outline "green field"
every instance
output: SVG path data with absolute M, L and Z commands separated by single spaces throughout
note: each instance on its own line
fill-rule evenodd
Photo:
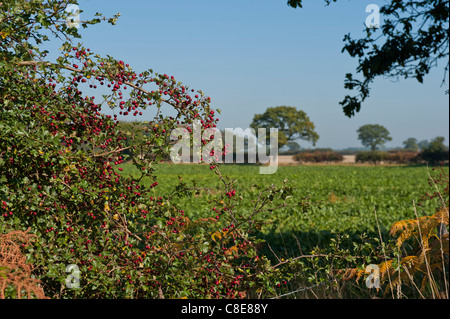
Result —
M 393 222 L 411 218 L 433 213 L 437 202 L 424 202 L 422 207 L 417 205 L 425 193 L 434 191 L 428 182 L 428 173 L 432 173 L 432 169 L 422 166 L 292 166 L 279 167 L 275 175 L 259 175 L 259 167 L 250 165 L 222 165 L 221 169 L 222 175 L 236 181 L 236 193 L 244 198 L 238 209 L 242 211 L 251 210 L 259 192 L 253 185 L 268 186 L 272 184 L 281 186 L 286 178 L 288 185 L 294 188 L 291 202 L 307 201 L 314 204 L 305 211 L 296 207 L 284 208 L 271 212 L 267 219 L 267 224 L 258 234 L 267 240 L 275 251 L 289 255 L 298 255 L 301 249 L 304 253 L 317 245 L 326 245 L 331 235 L 345 233 L 356 237 L 363 233 L 378 236 L 377 220 L 383 236 L 387 236 Z M 155 188 L 155 196 L 167 195 L 181 180 L 191 186 L 194 180 L 197 188 L 204 188 L 199 194 L 177 200 L 190 218 L 213 217 L 211 200 L 217 196 L 219 188 L 223 186 L 218 177 L 205 165 L 183 165 L 161 164 L 157 166 L 156 174 L 161 185 Z M 138 171 L 129 165 L 123 165 L 124 173 L 137 175 Z

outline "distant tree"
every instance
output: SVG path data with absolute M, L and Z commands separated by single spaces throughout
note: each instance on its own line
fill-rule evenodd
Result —
M 288 106 L 278 106 L 276 107 L 270 107 L 262 114 L 256 114 L 250 126 L 257 131 L 258 128 L 266 128 L 267 136 L 268 137 L 270 132 L 270 128 L 278 128 L 278 147 L 280 148 L 292 141 L 299 139 L 312 142 L 314 146 L 320 136 L 314 131 L 315 127 L 313 122 L 309 118 L 304 111 L 298 110 L 294 107 Z
M 289 149 L 289 151 L 294 152 L 300 151 L 301 147 L 300 146 L 297 142 L 293 141 L 289 141 L 287 144 L 287 146 Z
M 386 2 L 380 9 L 380 15 L 384 17 L 381 27 L 377 28 L 365 26 L 365 37 L 356 40 L 351 38 L 350 34 L 344 36 L 345 45 L 341 52 L 346 52 L 352 57 L 358 59 L 358 65 L 355 72 L 362 74 L 363 80 L 354 79 L 352 73 L 346 74 L 345 89 L 359 91 L 356 96 L 347 95 L 341 103 L 344 113 L 350 118 L 360 111 L 361 105 L 369 95 L 370 91 L 369 85 L 377 78 L 382 77 L 405 78 L 416 78 L 421 84 L 424 77 L 432 68 L 443 65 L 444 69 L 443 84 L 449 68 L 449 0 L 412 0 L 408 1 L 392 0 Z M 294 8 L 302 7 L 302 0 L 288 0 L 288 5 Z M 338 0 L 324 0 L 327 5 Z M 443 64 L 437 63 L 443 60 Z
M 418 142 L 416 138 L 409 138 L 403 142 L 404 148 L 404 149 L 417 152 L 419 149 L 419 145 L 417 144 Z
M 429 145 L 430 144 L 428 140 L 423 140 L 419 142 L 418 143 L 419 149 L 422 150 L 426 149 Z
M 440 136 L 437 137 L 430 141 L 429 145 L 420 153 L 420 157 L 424 160 L 433 164 L 435 164 L 439 162 L 444 161 L 449 159 L 449 151 L 448 147 L 444 144 L 445 138 Z
M 445 137 L 439 136 L 430 141 L 429 145 L 426 149 L 428 150 L 437 152 L 442 151 L 446 151 L 447 149 L 447 148 L 444 143 L 445 139 Z
M 366 147 L 370 147 L 373 152 L 380 146 L 384 145 L 387 141 L 391 141 L 393 139 L 389 135 L 389 131 L 384 127 L 378 124 L 369 124 L 361 126 L 357 131 L 358 133 L 358 138 L 362 143 Z

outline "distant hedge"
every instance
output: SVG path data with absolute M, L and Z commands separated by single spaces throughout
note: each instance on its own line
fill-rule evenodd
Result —
M 416 152 L 408 151 L 398 151 L 394 152 L 388 152 L 387 159 L 386 157 L 385 161 L 395 163 L 405 163 L 403 164 L 411 163 L 415 163 L 419 161 L 418 155 Z
M 362 162 L 360 163 L 369 162 L 376 163 L 383 162 L 404 164 L 411 163 L 415 163 L 419 161 L 418 155 L 416 152 L 402 151 L 386 152 L 388 151 L 364 151 L 362 152 L 358 152 L 356 156 L 356 162 Z
M 385 161 L 388 156 L 388 153 L 384 151 L 361 151 L 363 152 L 358 152 L 356 155 L 355 161 L 364 163 L 367 162 L 377 163 L 378 162 Z
M 420 152 L 418 156 L 419 160 L 425 161 L 431 164 L 436 165 L 436 164 L 449 161 L 449 151 L 448 149 L 446 150 L 440 150 L 436 151 L 426 150 Z
M 293 157 L 295 161 L 300 162 L 310 162 L 314 163 L 327 162 L 338 162 L 343 160 L 343 156 L 339 153 L 334 151 L 330 151 L 326 150 L 327 151 L 315 150 L 317 151 L 307 152 L 302 152 L 297 154 Z

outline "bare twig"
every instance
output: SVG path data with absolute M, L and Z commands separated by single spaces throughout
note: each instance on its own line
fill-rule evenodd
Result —
M 272 299 L 276 299 L 293 294 L 299 292 L 309 290 L 316 287 L 320 286 L 326 283 L 328 283 L 333 281 L 335 280 L 328 280 L 330 281 L 325 281 L 315 285 L 308 287 L 299 289 L 288 293 L 284 294 L 271 298 Z

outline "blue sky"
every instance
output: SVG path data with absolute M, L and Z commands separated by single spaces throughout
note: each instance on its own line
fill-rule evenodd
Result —
M 393 139 L 386 146 L 391 147 L 400 146 L 409 136 L 420 140 L 443 136 L 449 141 L 449 101 L 444 92 L 448 87 L 448 75 L 445 87 L 440 87 L 444 72 L 442 64 L 425 78 L 424 85 L 412 79 L 395 82 L 390 79 L 380 79 L 373 83 L 370 97 L 363 105 L 362 111 L 350 119 L 344 115 L 339 103 L 348 92 L 344 87 L 344 74 L 354 71 L 357 62 L 342 51 L 344 34 L 350 33 L 355 37 L 361 35 L 367 15 L 366 6 L 370 4 L 384 5 L 385 0 L 342 0 L 326 8 L 323 1 L 305 0 L 303 9 L 294 9 L 286 5 L 287 0 L 189 0 L 129 0 L 80 0 L 81 19 L 93 17 L 96 11 L 110 16 L 120 11 L 121 15 L 115 27 L 105 23 L 81 30 L 83 44 L 99 54 L 108 54 L 118 59 L 122 59 L 137 71 L 152 68 L 155 72 L 168 74 L 192 88 L 201 90 L 211 97 L 213 107 L 221 109 L 220 128 L 248 128 L 255 113 L 262 113 L 269 107 L 284 105 L 294 106 L 306 112 L 315 125 L 320 138 L 315 147 L 330 147 L 336 149 L 361 146 L 356 131 L 363 124 L 382 124 L 389 130 Z M 312 147 L 311 143 L 299 141 L 303 148 Z

